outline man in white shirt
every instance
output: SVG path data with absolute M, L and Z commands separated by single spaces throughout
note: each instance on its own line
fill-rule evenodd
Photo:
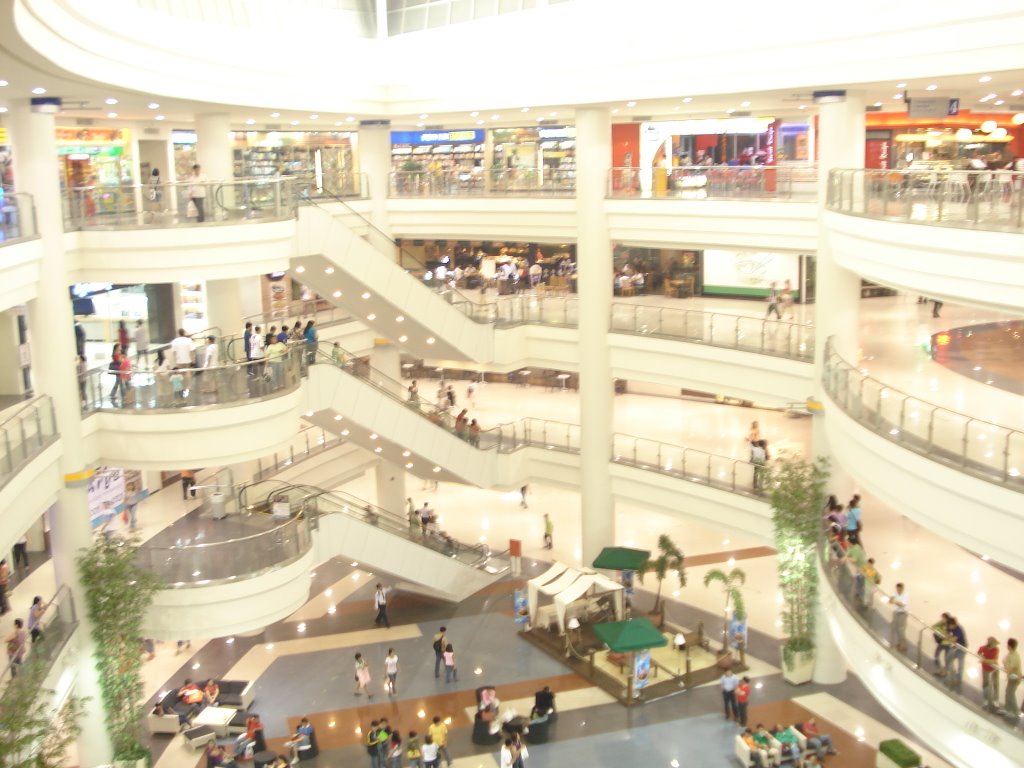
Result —
M 188 193 L 190 200 L 195 207 L 197 216 L 197 223 L 201 223 L 205 221 L 205 205 L 206 189 L 208 182 L 207 178 L 202 174 L 200 165 L 196 164 L 192 168 L 192 173 L 189 178 L 189 182 Z
M 387 614 L 388 592 L 390 592 L 390 587 L 386 587 L 379 582 L 376 586 L 376 590 L 374 598 L 374 604 L 377 610 L 377 615 L 374 623 L 379 627 L 382 623 L 388 628 L 390 628 L 390 623 Z
M 204 350 L 203 368 L 213 368 L 219 366 L 219 350 L 216 341 L 216 337 L 211 335 L 207 337 L 207 345 Z
M 145 357 L 148 366 L 148 351 L 149 341 L 148 330 L 141 318 L 137 323 L 134 333 L 134 338 L 136 350 L 136 357 L 137 365 L 141 364 L 142 357 Z
M 892 619 L 890 643 L 899 651 L 905 651 L 907 647 L 905 635 L 908 615 L 908 597 L 905 591 L 903 582 L 896 584 L 896 593 L 889 597 L 892 608 Z
M 193 345 L 191 340 L 184 329 L 179 329 L 178 335 L 170 344 L 170 349 L 173 367 L 177 369 L 193 368 Z

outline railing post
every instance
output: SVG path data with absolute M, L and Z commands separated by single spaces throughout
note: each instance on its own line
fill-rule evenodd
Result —
M 37 427 L 37 431 L 36 435 L 37 439 L 37 447 L 41 449 L 43 444 L 43 432 L 40 411 L 38 406 L 34 406 L 33 411 L 35 416 Z
M 934 425 L 934 417 L 936 408 L 933 406 L 930 412 L 929 418 L 928 431 L 928 443 L 930 447 L 933 443 Z
M 3 431 L 7 468 L 8 473 L 13 472 L 13 459 L 8 429 L 4 428 Z
M 21 446 L 23 458 L 27 458 L 28 454 L 28 449 L 27 436 L 25 428 L 25 423 L 23 418 L 19 418 L 19 425 L 21 436 Z
M 662 461 L 662 445 L 659 441 L 657 451 L 657 465 L 658 471 L 661 471 L 663 466 Z
M 1003 476 L 1004 483 L 1009 479 L 1010 446 L 1010 442 L 1011 438 L 1014 433 L 1013 431 L 1008 431 L 1006 435 L 1003 454 L 1004 455 Z
M 969 442 L 969 429 L 970 423 L 975 419 L 968 419 L 965 423 L 962 444 L 963 445 L 962 452 L 962 459 L 961 466 L 966 467 Z

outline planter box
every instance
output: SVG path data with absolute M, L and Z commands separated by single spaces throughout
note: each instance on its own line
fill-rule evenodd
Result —
M 794 685 L 806 684 L 812 680 L 815 664 L 815 657 L 813 653 L 797 653 L 794 658 L 794 665 L 788 668 L 783 657 L 780 650 L 780 666 L 784 680 Z
M 921 764 L 921 759 L 919 755 L 898 739 L 881 742 L 876 757 L 876 768 L 918 768 Z M 899 756 L 900 763 L 889 757 L 883 750 Z

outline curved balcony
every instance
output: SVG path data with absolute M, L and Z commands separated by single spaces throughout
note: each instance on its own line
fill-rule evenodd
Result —
M 639 199 L 720 200 L 792 200 L 814 201 L 817 197 L 817 167 L 812 165 L 744 166 L 709 165 L 705 166 L 676 166 L 669 169 L 661 167 L 643 169 L 630 167 L 611 168 L 608 174 L 607 197 L 612 198 Z
M 172 370 L 163 372 L 141 371 L 127 374 L 101 369 L 90 371 L 83 380 L 83 409 L 89 416 L 83 424 L 91 455 L 115 465 L 142 468 L 190 467 L 238 462 L 266 455 L 293 436 L 301 398 L 301 352 L 292 349 L 279 361 L 235 363 L 209 368 Z
M 823 584 L 819 599 L 831 630 L 852 669 L 868 683 L 873 694 L 887 710 L 904 723 L 936 753 L 961 768 L 973 768 L 981 765 L 1008 768 L 1024 764 L 1024 741 L 1017 727 L 1018 711 L 1005 718 L 984 708 L 981 687 L 980 658 L 966 647 L 951 645 L 949 670 L 943 677 L 936 677 L 932 658 L 933 632 L 930 623 L 909 612 L 905 632 L 906 651 L 897 650 L 899 636 L 894 633 L 888 593 L 865 581 L 849 561 L 839 559 L 831 546 L 822 542 L 819 547 L 819 568 Z
M 827 396 L 825 425 L 830 449 L 841 465 L 868 489 L 919 524 L 940 532 L 968 549 L 1019 570 L 1024 570 L 1024 557 L 1014 543 L 1024 536 L 1024 519 L 1018 514 L 1024 489 L 1024 435 L 1016 430 L 985 422 L 940 407 L 894 389 L 860 371 L 842 359 L 828 345 L 822 383 Z

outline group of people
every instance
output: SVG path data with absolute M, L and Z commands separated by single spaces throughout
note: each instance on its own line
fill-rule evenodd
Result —
M 439 716 L 434 716 L 421 742 L 417 731 L 409 731 L 404 743 L 399 728 L 391 726 L 387 718 L 372 721 L 366 733 L 364 743 L 370 758 L 371 768 L 401 768 L 406 765 L 410 768 L 440 768 L 442 758 L 448 767 L 453 764 L 448 748 L 448 723 Z
M 44 603 L 42 597 L 35 596 L 28 612 L 27 623 L 19 618 L 14 619 L 12 631 L 6 636 L 5 642 L 9 669 L 12 677 L 16 676 L 18 667 L 24 662 L 28 652 L 29 637 L 33 645 L 43 639 L 42 624 L 42 618 L 50 604 Z M 5 594 L 4 599 L 5 613 L 9 612 L 10 608 Z M 6 560 L 0 560 L 0 572 L 7 567 Z
M 791 281 L 786 279 L 780 292 L 777 282 L 771 281 L 768 294 L 766 298 L 768 305 L 766 312 L 765 319 L 767 319 L 774 313 L 778 320 L 783 320 L 788 317 L 793 318 L 793 313 L 794 297 L 793 297 Z
M 813 717 L 806 721 L 787 727 L 777 723 L 771 730 L 760 722 L 753 729 L 745 727 L 740 736 L 749 749 L 754 763 L 761 768 L 767 768 L 787 762 L 796 768 L 807 768 L 824 765 L 825 756 L 840 754 L 834 748 L 831 735 L 821 732 Z M 806 753 L 802 752 L 800 745 L 801 734 L 806 740 Z
M 452 415 L 456 406 L 457 396 L 453 386 L 441 380 L 435 398 L 436 407 L 429 410 L 428 417 L 431 421 L 453 432 L 461 439 L 465 440 L 475 447 L 479 445 L 481 428 L 476 419 L 469 417 L 467 408 L 462 408 L 454 419 Z M 407 388 L 407 401 L 410 407 L 421 409 L 424 401 L 420 393 L 417 380 L 413 380 Z M 471 381 L 467 386 L 466 399 L 470 405 L 475 404 L 476 383 Z

